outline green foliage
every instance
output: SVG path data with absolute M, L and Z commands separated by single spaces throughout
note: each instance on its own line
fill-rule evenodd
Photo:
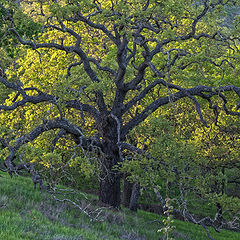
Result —
M 150 15 L 157 20 L 151 21 L 152 27 L 159 20 L 162 25 L 162 32 L 150 31 L 147 27 L 143 32 L 143 38 L 149 39 L 149 51 L 153 50 L 159 41 L 169 41 L 159 53 L 154 56 L 152 62 L 159 70 L 166 73 L 167 82 L 190 88 L 197 85 L 210 85 L 216 88 L 224 84 L 235 84 L 239 73 L 239 59 L 238 46 L 227 46 L 210 38 L 191 39 L 184 41 L 177 36 L 189 33 L 192 28 L 192 20 L 202 13 L 204 6 L 200 3 L 193 4 L 193 1 L 178 0 L 158 1 L 157 7 L 154 1 L 149 1 L 149 8 L 144 12 L 145 1 L 98 1 L 102 9 L 98 12 L 94 2 L 86 0 L 80 2 L 74 0 L 57 2 L 37 1 L 27 5 L 27 1 L 22 1 L 22 9 L 4 1 L 4 5 L 11 7 L 16 29 L 23 39 L 34 39 L 41 43 L 54 43 L 65 46 L 76 45 L 76 40 L 69 33 L 50 28 L 44 29 L 43 33 L 39 35 L 40 27 L 47 19 L 56 28 L 61 27 L 60 18 L 65 26 L 72 29 L 81 36 L 81 48 L 88 58 L 93 58 L 104 67 L 109 67 L 118 72 L 117 46 L 109 40 L 99 28 L 92 28 L 83 22 L 69 22 L 67 18 L 75 16 L 80 9 L 83 16 L 90 14 L 93 24 L 104 24 L 114 36 L 114 26 L 118 29 L 122 39 L 126 36 L 129 42 L 128 52 L 133 51 L 134 39 L 133 29 L 140 20 L 145 24 Z M 164 192 L 169 191 L 171 198 L 180 198 L 180 182 L 184 189 L 185 197 L 190 201 L 199 193 L 212 204 L 219 202 L 225 210 L 237 213 L 239 198 L 220 191 L 221 186 L 231 186 L 227 183 L 231 178 L 239 175 L 239 169 L 235 165 L 239 158 L 239 139 L 237 132 L 221 131 L 211 110 L 204 111 L 204 117 L 211 123 L 210 131 L 199 124 L 199 118 L 190 101 L 186 100 L 176 103 L 172 100 L 170 106 L 158 110 L 127 137 L 128 141 L 141 148 L 145 147 L 152 157 L 147 154 L 141 156 L 126 152 L 126 159 L 121 167 L 121 171 L 130 173 L 129 179 L 140 183 L 142 187 L 149 188 L 155 187 Z M 15 142 L 11 139 L 26 134 L 47 119 L 51 119 L 62 116 L 79 126 L 84 124 L 84 133 L 88 136 L 95 136 L 97 127 L 92 117 L 86 114 L 84 122 L 78 110 L 66 109 L 64 101 L 74 99 L 97 108 L 96 91 L 102 91 L 108 110 L 111 109 L 115 96 L 116 85 L 112 74 L 99 70 L 94 63 L 90 62 L 100 81 L 92 81 L 85 70 L 86 66 L 80 63 L 80 57 L 72 52 L 53 49 L 16 49 L 16 38 L 4 37 L 9 27 L 9 22 L 3 21 L 7 13 L 1 7 L 0 30 L 0 54 L 7 56 L 0 60 L 0 71 L 7 68 L 6 74 L 9 80 L 19 83 L 24 88 L 36 87 L 41 91 L 54 95 L 57 103 L 28 104 L 10 112 L 0 112 L 0 126 L 5 125 L 5 129 L 1 129 L 1 135 L 11 134 L 9 141 L 11 147 Z M 59 182 L 77 175 L 81 180 L 77 179 L 76 182 L 88 181 L 99 174 L 99 166 L 95 156 L 86 155 L 81 149 L 73 149 L 73 140 L 66 136 L 57 144 L 53 153 L 50 146 L 58 131 L 50 131 L 41 136 L 32 143 L 24 145 L 20 150 L 19 157 L 23 157 L 24 161 L 35 163 L 39 169 L 44 170 L 42 175 L 54 177 Z M 158 85 L 122 117 L 123 125 L 156 100 L 164 96 L 170 97 L 178 90 Z M 219 31 L 226 8 L 218 7 L 216 13 L 211 11 L 199 21 L 196 27 L 196 35 L 203 31 L 209 35 Z M 144 54 L 141 43 L 137 43 L 134 64 L 127 67 L 124 78 L 126 84 L 137 76 L 137 66 L 144 61 Z M 127 93 L 125 103 L 151 84 L 156 77 L 148 68 L 143 82 Z M 223 115 L 223 106 L 218 111 L 218 124 L 229 129 L 238 129 L 238 119 Z M 8 91 L 0 85 L 1 102 L 9 106 L 15 101 L 21 100 L 21 96 Z M 179 54 L 185 54 L 183 58 L 178 59 L 173 67 L 169 68 L 170 62 Z M 66 73 L 69 64 L 79 62 L 79 65 L 71 69 L 71 77 Z M 212 105 L 220 104 L 222 99 L 217 96 L 212 99 Z M 239 24 L 236 17 L 234 33 L 236 37 L 239 32 Z M 197 98 L 202 108 L 207 108 L 207 103 Z M 36 96 L 38 91 L 28 90 L 29 96 Z M 229 94 L 230 99 L 235 103 L 234 94 Z M 31 12 L 31 8 L 35 8 L 37 17 Z M 230 29 L 225 28 L 222 33 L 228 34 Z M 1 154 L 6 157 L 8 150 L 4 150 Z M 165 189 L 166 182 L 173 187 Z M 170 22 L 178 24 L 178 28 L 173 26 Z M 234 73 L 231 65 L 236 65 Z M 66 170 L 71 173 L 65 177 Z M 45 14 L 39 14 L 40 8 Z M 113 10 L 119 13 L 113 15 Z
M 5 20 L 9 17 L 6 15 L 10 14 L 16 26 L 16 30 L 18 31 L 21 36 L 24 36 L 24 38 L 28 38 L 32 39 L 32 37 L 40 32 L 40 29 L 41 25 L 37 23 L 36 23 L 28 16 L 15 4 L 11 1 L 3 1 L 3 6 L 7 8 L 4 9 L 0 7 L 0 49 L 3 48 L 6 50 L 7 56 L 13 57 L 17 54 L 18 50 L 16 47 L 18 45 L 15 37 L 11 37 L 10 30 L 11 26 L 11 22 Z
M 93 164 L 90 161 L 88 157 L 77 157 L 73 159 L 69 162 L 70 166 L 70 167 L 74 167 L 78 166 L 78 172 L 87 177 L 87 179 L 89 179 L 93 177 L 96 173 L 94 168 L 95 168 Z
M 231 216 L 238 215 L 239 207 L 239 196 L 230 194 L 227 190 L 235 187 L 227 182 L 239 174 L 238 168 L 234 165 L 239 157 L 236 151 L 238 142 L 233 135 L 229 135 L 225 132 L 221 132 L 216 126 L 212 126 L 211 132 L 207 135 L 205 129 L 196 125 L 188 125 L 189 120 L 185 123 L 184 118 L 191 117 L 192 114 L 183 116 L 175 115 L 174 111 L 164 117 L 159 117 L 150 119 L 132 132 L 133 136 L 138 139 L 140 149 L 143 142 L 145 147 L 151 155 L 133 156 L 122 164 L 121 170 L 131 175 L 127 178 L 131 181 L 139 182 L 141 186 L 151 192 L 151 188 L 162 193 L 163 197 L 168 196 L 177 200 L 179 203 L 173 206 L 182 208 L 184 204 L 190 210 L 202 216 L 211 215 L 214 219 L 216 202 L 220 204 L 224 212 L 224 216 L 227 220 Z M 197 211 L 198 208 L 204 207 L 204 201 L 198 199 L 199 194 L 208 203 L 211 210 Z M 182 122 L 174 127 L 171 123 L 177 123 L 178 120 Z M 173 119 L 170 123 L 171 115 L 179 119 Z M 185 112 L 189 108 L 185 106 Z M 230 173 L 228 169 L 231 169 Z
M 137 155 L 136 157 L 124 162 L 122 166 L 122 171 L 126 171 L 132 174 L 131 175 L 130 179 L 139 181 L 141 185 L 151 187 L 156 186 L 160 183 L 164 183 L 168 178 L 168 181 L 175 182 L 179 177 L 183 179 L 191 174 L 191 170 L 196 169 L 197 165 L 194 164 L 194 158 L 196 157 L 194 149 L 192 145 L 190 145 L 178 136 L 173 132 L 173 128 L 168 121 L 161 117 L 153 118 L 148 121 L 148 123 L 144 124 L 134 131 L 137 135 L 139 142 L 144 141 L 145 136 L 149 136 L 148 137 L 144 144 L 150 153 L 152 157 L 145 156 L 141 157 Z M 178 169 L 180 176 L 173 171 L 170 169 Z M 186 173 L 185 169 L 189 169 Z
M 171 206 L 171 199 L 167 198 L 166 201 L 166 203 L 164 207 L 167 209 L 164 213 L 166 216 L 167 214 L 167 218 L 163 220 L 164 225 L 165 226 L 157 231 L 163 233 L 165 238 L 163 239 L 170 240 L 174 240 L 172 239 L 174 238 L 170 237 L 173 230 L 174 230 L 175 226 L 174 225 L 173 226 L 174 222 L 172 214 L 173 210 L 173 206 Z
M 30 178 L 20 176 L 11 178 L 5 173 L 1 173 L 0 184 L 0 190 L 1 194 L 0 199 L 0 238 L 8 240 L 53 239 L 58 238 L 75 240 L 80 238 L 92 240 L 103 239 L 115 240 L 124 238 L 144 238 L 148 240 L 157 239 L 162 235 L 156 230 L 165 226 L 157 224 L 155 220 L 159 220 L 163 221 L 165 219 L 158 215 L 148 212 L 140 211 L 136 214 L 124 209 L 119 212 L 102 209 L 103 222 L 92 222 L 75 208 L 71 205 L 59 203 L 52 199 L 52 196 L 44 192 L 33 191 L 33 185 Z M 206 240 L 206 233 L 202 227 L 186 222 L 175 220 L 173 224 L 177 227 L 172 232 L 175 240 L 189 239 Z M 212 237 L 219 240 L 238 239 L 240 233 L 223 230 L 219 233 L 210 228 L 210 233 Z M 95 198 L 94 196 L 86 195 L 74 189 L 74 194 L 84 205 L 84 195 L 88 197 L 92 207 L 99 208 L 90 200 Z

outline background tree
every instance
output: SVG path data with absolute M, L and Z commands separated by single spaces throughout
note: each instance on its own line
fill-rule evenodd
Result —
M 239 25 L 235 25 L 233 29 L 228 29 L 221 23 L 226 6 L 240 3 L 237 1 L 210 1 L 206 0 L 198 2 L 177 0 L 159 1 L 72 1 L 32 1 L 26 9 L 25 1 L 21 1 L 22 7 L 17 7 L 11 12 L 12 6 L 6 3 L 0 7 L 5 11 L 7 27 L 20 44 L 27 47 L 27 55 L 17 60 L 17 65 L 5 71 L 7 77 L 0 77 L 0 82 L 13 91 L 0 107 L 2 124 L 14 130 L 16 139 L 9 143 L 5 164 L 9 172 L 15 172 L 19 167 L 14 164 L 15 156 L 21 148 L 31 142 L 42 147 L 52 138 L 55 145 L 64 136 L 71 136 L 72 141 L 80 148 L 79 154 L 88 151 L 94 152 L 100 160 L 100 187 L 99 200 L 117 208 L 120 204 L 120 172 L 114 167 L 124 160 L 123 150 L 138 151 L 128 140 L 129 133 L 161 107 L 178 101 L 184 98 L 191 100 L 202 123 L 209 127 L 201 111 L 201 98 L 208 103 L 213 112 L 218 108 L 231 115 L 239 115 L 238 106 L 240 88 L 229 83 L 228 73 L 238 64 Z M 21 11 L 33 7 L 33 11 L 26 11 L 32 19 L 42 25 L 42 32 L 32 40 L 28 40 L 19 32 L 14 18 Z M 199 85 L 200 80 L 204 79 L 206 85 Z M 49 145 L 44 147 L 46 152 L 50 152 Z

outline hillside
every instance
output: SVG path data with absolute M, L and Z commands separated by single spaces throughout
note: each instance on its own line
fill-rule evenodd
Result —
M 162 239 L 161 234 L 157 230 L 163 227 L 162 220 L 163 218 L 158 215 L 142 211 L 135 214 L 125 209 L 118 211 L 113 211 L 103 207 L 96 206 L 96 200 L 94 196 L 88 195 L 75 191 L 73 195 L 75 199 L 79 199 L 79 206 L 85 209 L 93 218 L 97 218 L 97 221 L 92 220 L 71 204 L 66 202 L 56 202 L 51 195 L 45 192 L 34 191 L 32 183 L 30 178 L 20 176 L 11 178 L 6 174 L 1 173 L 0 182 L 0 240 L 85 240 L 93 240 L 102 239 L 115 240 L 119 239 L 136 240 L 143 240 Z M 174 239 L 181 240 L 208 240 L 205 230 L 199 226 L 192 224 L 175 220 L 174 222 L 175 228 L 173 235 Z M 240 239 L 240 233 L 237 233 L 223 230 L 219 234 L 210 228 L 210 233 L 215 240 L 236 240 Z M 58 195 L 59 199 L 67 198 L 62 195 Z

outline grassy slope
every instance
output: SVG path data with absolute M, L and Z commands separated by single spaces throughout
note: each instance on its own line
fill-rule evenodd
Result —
M 57 202 L 48 194 L 44 192 L 34 191 L 31 179 L 22 177 L 15 177 L 11 178 L 4 173 L 0 179 L 0 240 L 45 240 L 49 239 L 54 240 L 78 240 L 87 239 L 91 240 L 98 239 L 115 240 L 119 239 L 140 240 L 150 240 L 161 239 L 161 234 L 156 231 L 162 227 L 161 220 L 162 218 L 157 215 L 148 212 L 140 211 L 136 214 L 124 209 L 118 212 L 114 212 L 109 210 L 105 210 L 101 212 L 101 218 L 106 219 L 101 222 L 93 222 L 79 211 L 68 204 Z M 181 221 L 174 221 L 176 228 L 174 232 L 174 239 L 197 240 L 207 240 L 205 231 L 199 226 Z M 225 231 L 217 233 L 210 229 L 211 233 L 215 240 L 236 240 L 240 239 L 240 233 Z M 86 204 L 86 200 L 83 200 L 83 195 L 79 192 L 75 192 L 75 196 L 81 200 L 82 205 Z

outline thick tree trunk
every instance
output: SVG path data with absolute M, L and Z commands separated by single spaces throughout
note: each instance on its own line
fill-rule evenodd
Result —
M 102 179 L 100 181 L 99 202 L 109 205 L 115 208 L 119 208 L 120 206 L 120 177 L 119 173 L 115 172 L 111 172 L 113 173 L 110 173 Z
M 99 201 L 116 208 L 120 207 L 121 200 L 120 179 L 121 177 L 119 172 L 114 168 L 121 160 L 118 143 L 118 137 L 117 124 L 116 120 L 109 116 L 105 119 L 102 129 L 102 150 L 103 154 L 101 157 L 101 171 L 100 180 Z
M 103 156 L 101 173 L 99 198 L 100 202 L 111 206 L 116 208 L 120 207 L 120 192 L 120 173 L 116 170 L 112 168 L 117 165 L 119 162 L 119 158 L 118 151 L 116 152 L 110 152 L 105 156 Z M 109 149 L 109 148 L 106 143 L 105 147 Z M 111 148 L 113 147 L 112 145 Z

